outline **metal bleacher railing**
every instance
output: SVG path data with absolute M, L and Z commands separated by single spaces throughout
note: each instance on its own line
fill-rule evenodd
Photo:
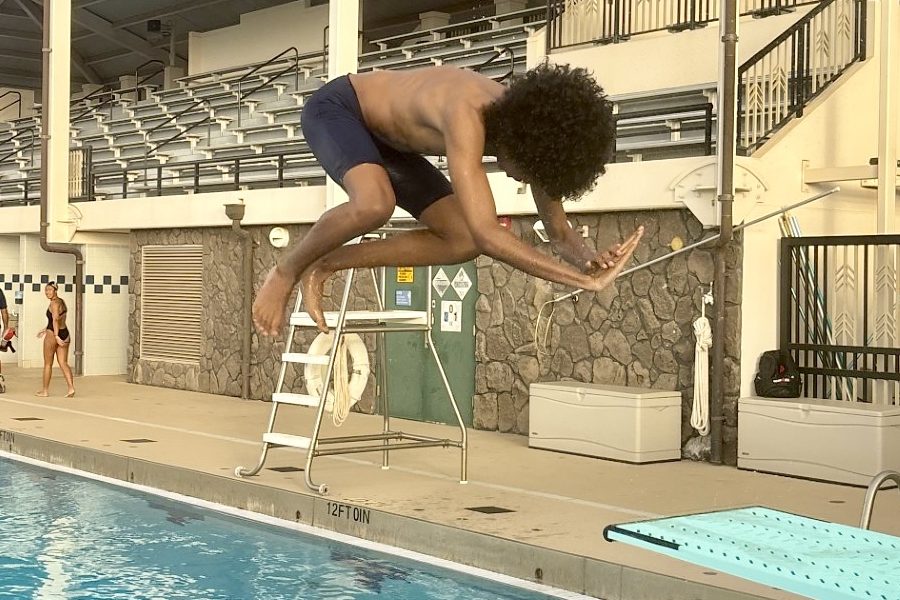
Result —
M 719 19 L 720 0 L 661 0 L 652 3 L 639 0 L 606 0 L 602 2 L 585 2 L 581 0 L 547 0 L 547 51 L 587 43 L 602 44 L 623 42 L 636 35 L 662 31 L 676 32 L 703 27 Z M 737 0 L 740 16 L 764 17 L 788 12 L 799 6 L 815 4 L 820 0 Z

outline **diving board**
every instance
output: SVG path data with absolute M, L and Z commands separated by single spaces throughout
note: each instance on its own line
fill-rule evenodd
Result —
M 751 507 L 607 526 L 604 531 L 604 539 L 626 543 L 729 574 L 820 600 L 900 600 L 900 538 L 859 528 L 836 524 L 761 507 Z

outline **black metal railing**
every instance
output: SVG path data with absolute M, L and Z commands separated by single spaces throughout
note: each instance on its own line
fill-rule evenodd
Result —
M 237 126 L 241 127 L 241 121 L 242 107 L 241 102 L 246 98 L 268 84 L 268 83 L 293 69 L 295 72 L 295 91 L 299 90 L 300 84 L 300 55 L 298 49 L 293 46 L 284 50 L 262 63 L 258 65 L 240 77 L 235 84 L 238 90 L 236 99 L 237 121 Z M 277 62 L 284 56 L 291 53 L 294 55 L 294 64 L 283 69 L 276 74 L 264 79 L 262 82 L 246 93 L 243 92 L 243 83 L 262 69 Z M 318 56 L 317 52 L 314 56 Z
M 165 166 L 156 164 L 151 170 L 145 167 L 130 167 L 118 170 L 98 170 L 93 173 L 92 187 L 94 195 L 101 195 L 100 188 L 106 189 L 102 194 L 106 197 L 161 196 L 165 193 L 199 193 L 207 191 L 227 189 L 240 190 L 244 186 L 283 187 L 288 184 L 308 177 L 292 176 L 289 170 L 296 167 L 317 167 L 318 163 L 309 150 L 291 150 L 287 151 L 243 155 L 234 157 L 184 161 Z M 262 176 L 249 180 L 241 178 L 250 173 L 262 174 Z M 232 181 L 224 181 L 220 177 L 224 171 L 230 173 Z M 152 176 L 147 175 L 148 170 L 153 172 Z M 143 169 L 144 177 L 138 176 Z
M 147 177 L 146 169 L 149 165 L 150 157 L 155 155 L 161 148 L 187 138 L 188 133 L 203 125 L 209 125 L 212 121 L 212 116 L 210 115 L 185 127 L 178 127 L 178 119 L 204 104 L 207 111 L 212 109 L 205 97 L 199 97 L 192 103 L 177 113 L 170 116 L 166 119 L 145 132 L 144 136 L 147 143 L 143 157 L 143 164 L 145 171 L 145 181 Z M 179 129 L 178 133 L 164 140 L 154 142 L 152 135 L 170 123 L 174 123 Z M 207 142 L 211 143 L 211 133 L 207 130 Z
M 156 64 L 161 65 L 162 68 L 154 71 L 151 77 L 164 72 L 167 64 L 158 59 L 150 59 L 139 65 L 135 68 L 134 75 L 135 86 L 137 87 L 138 78 L 140 72 L 143 68 L 152 64 Z M 135 99 L 140 102 L 143 99 L 141 95 L 141 89 L 137 89 L 135 93 Z M 143 80 L 147 81 L 148 79 Z
M 35 129 L 32 127 L 20 129 L 15 134 L 3 140 L 0 140 L 0 143 L 12 142 L 26 135 L 30 138 L 27 145 L 20 146 L 5 154 L 0 156 L 0 164 L 2 164 L 11 158 L 15 157 L 18 153 L 26 150 L 30 150 L 30 155 L 29 162 L 30 166 L 34 166 L 34 155 L 37 145 L 35 137 Z
M 514 50 L 509 46 L 504 45 L 493 52 L 491 57 L 482 63 L 474 67 L 473 70 L 477 72 L 481 72 L 488 67 L 494 64 L 499 58 L 505 54 L 509 56 L 509 70 L 497 79 L 496 81 L 501 82 L 511 77 L 515 71 L 516 58 Z
M 622 42 L 636 35 L 662 31 L 675 32 L 703 27 L 719 18 L 719 0 L 660 0 L 656 2 L 644 2 L 640 0 L 599 0 L 595 2 L 587 2 L 583 0 L 547 0 L 547 51 L 587 43 L 601 44 Z M 737 0 L 741 16 L 753 15 L 761 17 L 784 13 L 803 5 L 815 4 L 819 0 Z
M 781 239 L 779 336 L 781 349 L 790 351 L 800 370 L 804 396 L 888 404 L 900 402 L 900 337 L 898 333 L 898 306 L 897 271 L 900 266 L 900 235 L 869 235 L 859 236 L 785 237 Z
M 16 98 L 4 106 L 0 106 L 0 113 L 14 106 L 18 105 L 17 119 L 22 117 L 22 96 L 20 92 L 13 90 L 9 90 L 0 95 L 0 100 L 7 96 L 16 96 Z
M 308 148 L 231 157 L 184 161 L 165 166 L 155 165 L 152 169 L 153 175 L 146 179 L 142 176 L 143 167 L 130 167 L 122 169 L 94 168 L 90 156 L 86 156 L 72 177 L 86 177 L 85 183 L 71 199 L 75 201 L 89 201 L 101 197 L 105 199 L 121 199 L 172 194 L 260 188 L 284 187 L 304 182 L 322 183 L 326 175 Z M 5 181 L 1 183 L 17 185 L 22 191 L 22 197 L 0 201 L 0 206 L 31 205 L 40 201 L 40 177 L 34 177 Z M 231 181 L 226 181 L 221 178 L 223 171 L 231 175 Z M 302 172 L 296 171 L 302 168 L 309 168 Z
M 792 118 L 802 116 L 805 107 L 835 81 L 854 63 L 865 59 L 866 37 L 866 0 L 824 0 L 806 15 L 741 65 L 738 70 L 738 121 L 737 126 L 738 154 L 749 155 L 763 144 Z
M 674 107 L 667 107 L 625 112 L 616 114 L 616 139 L 624 141 L 636 138 L 643 138 L 647 141 L 643 147 L 648 150 L 655 149 L 663 149 L 675 143 L 682 145 L 688 144 L 702 147 L 703 155 L 710 156 L 714 151 L 713 133 L 715 120 L 713 103 L 697 103 Z M 670 139 L 661 141 L 656 139 L 661 128 Z M 703 130 L 703 138 L 695 137 L 692 133 Z M 676 134 L 679 139 L 673 139 Z
M 92 103 L 81 112 L 70 118 L 70 122 L 75 122 L 90 114 L 96 114 L 100 111 L 108 106 L 110 108 L 108 117 L 112 120 L 113 114 L 114 102 L 123 95 L 134 92 L 137 98 L 142 85 L 157 75 L 163 72 L 165 69 L 159 69 L 145 76 L 142 80 L 137 80 L 134 86 L 126 88 L 115 89 L 109 86 L 103 87 L 71 103 L 74 105 L 88 100 L 104 98 L 95 104 Z

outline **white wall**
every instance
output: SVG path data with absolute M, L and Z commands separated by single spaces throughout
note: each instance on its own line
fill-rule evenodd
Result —
M 126 245 L 90 245 L 84 247 L 85 267 L 86 278 L 93 277 L 94 283 L 85 285 L 84 312 L 84 375 L 110 375 L 126 373 L 127 367 L 128 324 L 129 304 L 128 284 L 130 249 L 127 243 L 130 236 L 121 236 Z
M 323 50 L 323 30 L 328 23 L 329 8 L 327 4 L 308 8 L 303 0 L 244 14 L 239 25 L 203 33 L 192 32 L 189 37 L 188 75 L 265 61 L 287 48 L 295 46 L 301 54 Z
M 689 86 L 718 81 L 719 31 L 717 21 L 701 29 L 674 34 L 666 32 L 637 35 L 627 42 L 600 46 L 587 45 L 571 50 L 554 51 L 550 59 L 556 63 L 568 63 L 589 69 L 608 94 L 615 95 Z M 762 19 L 742 18 L 739 25 L 739 63 L 751 56 L 809 11 L 811 7 L 799 7 L 796 12 Z
M 766 196 L 766 204 L 757 208 L 762 214 L 838 184 L 842 189 L 838 194 L 793 212 L 798 219 L 804 235 L 862 235 L 875 233 L 876 190 L 861 188 L 859 182 L 842 182 L 803 188 L 801 161 L 809 161 L 810 167 L 864 166 L 877 154 L 879 61 L 877 55 L 847 73 L 839 85 L 834 86 L 807 109 L 801 119 L 796 119 L 756 154 L 754 160 L 769 185 L 770 191 Z M 781 236 L 777 223 L 773 220 L 746 231 L 744 254 L 742 348 L 742 395 L 750 395 L 759 355 L 764 351 L 777 348 L 778 242 Z M 877 5 L 869 4 L 869 15 L 873 17 L 873 28 L 877 31 Z M 900 232 L 900 217 L 894 230 Z M 769 298 L 770 302 L 759 302 L 758 298 Z
M 0 95 L 10 91 L 17 91 L 21 93 L 22 97 L 22 117 L 33 115 L 34 110 L 35 92 L 31 90 L 25 90 L 0 86 Z M 18 117 L 18 105 L 0 111 L 0 121 L 13 119 Z M 11 94 L 0 100 L 0 107 L 5 106 L 16 100 L 16 96 Z

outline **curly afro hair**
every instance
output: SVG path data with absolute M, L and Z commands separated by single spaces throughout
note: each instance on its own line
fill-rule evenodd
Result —
M 551 196 L 574 200 L 592 189 L 598 176 L 605 173 L 605 164 L 610 160 L 615 148 L 615 125 L 611 105 L 602 89 L 585 69 L 544 63 L 513 80 L 507 92 L 484 109 L 486 143 L 525 172 L 529 181 Z

